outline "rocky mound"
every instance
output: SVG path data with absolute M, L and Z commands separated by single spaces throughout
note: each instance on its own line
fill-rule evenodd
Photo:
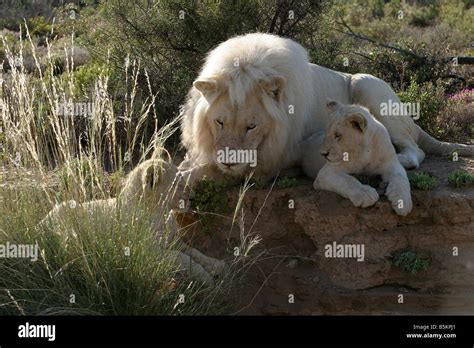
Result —
M 407 217 L 396 216 L 385 196 L 374 206 L 366 209 L 356 208 L 349 201 L 333 193 L 313 190 L 310 180 L 300 179 L 295 186 L 283 189 L 249 189 L 241 205 L 244 213 L 244 234 L 259 234 L 262 240 L 252 251 L 252 255 L 259 255 L 258 260 L 250 269 L 237 293 L 235 313 L 248 314 L 473 314 L 474 308 L 474 187 L 455 189 L 448 185 L 448 174 L 458 168 L 474 173 L 474 160 L 461 158 L 458 162 L 433 157 L 426 160 L 420 170 L 428 172 L 437 178 L 440 184 L 434 189 L 426 191 L 412 190 L 414 209 Z M 232 225 L 232 213 L 227 216 L 214 219 L 211 232 L 199 231 L 200 224 L 194 224 L 192 236 L 195 245 L 211 256 L 231 259 L 235 246 L 239 246 L 241 229 L 236 222 Z M 239 187 L 227 192 L 229 206 L 235 207 L 239 194 Z M 196 220 L 195 216 L 188 216 L 186 220 Z

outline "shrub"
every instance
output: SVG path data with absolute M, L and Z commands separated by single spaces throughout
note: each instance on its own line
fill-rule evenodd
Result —
M 420 270 L 426 270 L 431 263 L 431 259 L 424 259 L 419 257 L 416 252 L 410 250 L 408 251 L 404 251 L 399 254 L 394 258 L 393 263 L 395 266 L 412 275 L 416 275 Z
M 449 184 L 455 187 L 456 188 L 458 188 L 466 186 L 470 186 L 474 184 L 474 175 L 463 170 L 457 170 L 449 174 L 448 179 Z
M 431 82 L 420 84 L 412 77 L 410 84 L 406 90 L 398 93 L 400 100 L 405 103 L 420 103 L 420 117 L 416 122 L 426 131 L 438 137 L 443 133 L 440 125 L 437 121 L 437 116 L 440 110 L 444 108 L 447 102 L 444 94 L 444 90 L 441 86 L 437 86 Z
M 297 179 L 286 176 L 279 178 L 276 184 L 277 187 L 281 189 L 282 189 L 294 186 L 297 184 Z
M 415 173 L 409 178 L 411 186 L 414 189 L 425 190 L 429 190 L 434 188 L 437 186 L 438 182 L 436 178 L 428 173 L 424 172 L 418 172 L 416 173 Z

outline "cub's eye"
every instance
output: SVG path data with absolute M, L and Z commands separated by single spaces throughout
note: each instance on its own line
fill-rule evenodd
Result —
M 217 123 L 222 129 L 224 125 L 222 121 L 218 120 L 215 120 L 216 124 Z
M 247 131 L 251 130 L 256 128 L 256 125 L 255 124 L 251 124 L 247 127 Z
M 334 137 L 336 140 L 340 140 L 342 136 L 340 133 L 335 133 Z

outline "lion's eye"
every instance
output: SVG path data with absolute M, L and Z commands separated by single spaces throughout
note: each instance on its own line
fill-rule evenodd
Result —
M 216 124 L 217 123 L 222 129 L 224 125 L 222 121 L 218 120 L 215 120 Z
M 251 124 L 247 127 L 247 131 L 251 130 L 256 128 L 256 125 L 255 124 Z

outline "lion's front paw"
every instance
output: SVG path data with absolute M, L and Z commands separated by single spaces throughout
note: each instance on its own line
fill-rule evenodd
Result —
M 351 201 L 355 206 L 365 208 L 373 205 L 378 201 L 379 197 L 379 196 L 376 190 L 370 186 L 366 185 L 363 185 L 363 186 L 352 194 L 350 195 L 350 199 Z
M 405 216 L 411 212 L 412 208 L 412 201 L 409 187 L 405 187 L 391 183 L 387 187 L 385 194 L 391 203 L 394 210 L 398 215 Z

